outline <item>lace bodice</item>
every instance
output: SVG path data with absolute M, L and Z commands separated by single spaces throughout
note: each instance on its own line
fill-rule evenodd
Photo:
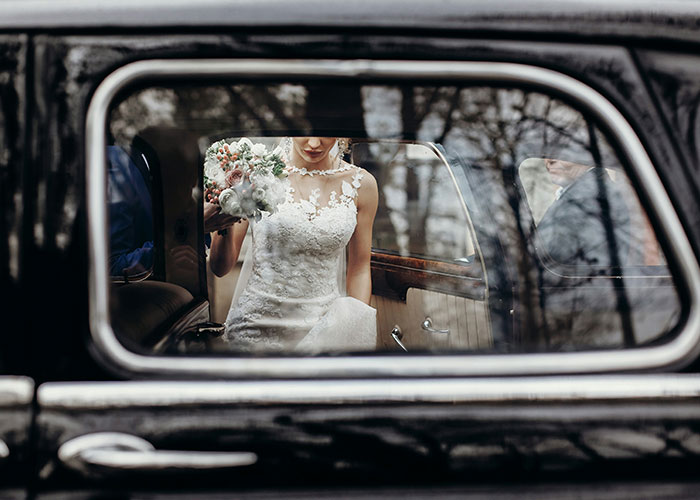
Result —
M 253 245 L 252 254 L 253 264 L 249 281 L 237 304 L 233 305 L 227 320 L 227 338 L 245 348 L 261 343 L 269 347 L 290 350 L 320 318 L 335 298 L 344 293 L 339 284 L 339 272 L 345 248 L 353 234 L 357 223 L 357 210 L 356 201 L 363 174 L 361 169 L 354 167 L 352 171 L 337 182 L 337 188 L 327 193 L 327 204 L 320 203 L 321 192 L 319 188 L 312 189 L 308 198 L 302 198 L 290 183 L 285 202 L 279 206 L 277 212 L 264 217 L 252 225 Z
M 327 206 L 319 204 L 319 189 L 313 189 L 308 199 L 295 200 L 294 187 L 289 186 L 286 200 L 275 213 L 253 225 L 253 275 L 257 275 L 269 288 L 271 284 L 276 292 L 291 297 L 305 297 L 321 294 L 337 293 L 337 276 L 338 262 L 355 229 L 357 209 L 355 201 L 362 176 L 361 170 L 357 169 L 351 182 L 342 181 L 340 195 L 331 190 Z

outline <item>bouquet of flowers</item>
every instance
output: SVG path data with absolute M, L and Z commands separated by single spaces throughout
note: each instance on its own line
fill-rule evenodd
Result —
M 263 143 L 253 144 L 247 137 L 230 143 L 224 140 L 215 142 L 207 149 L 204 164 L 204 175 L 205 201 L 220 205 L 222 213 L 246 219 L 252 218 L 259 219 L 263 212 L 275 212 L 278 205 L 285 200 L 286 192 L 286 178 L 285 165 L 278 151 L 269 152 Z

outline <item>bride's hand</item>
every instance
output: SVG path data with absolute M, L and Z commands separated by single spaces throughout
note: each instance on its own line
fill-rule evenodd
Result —
M 227 228 L 240 221 L 240 218 L 220 213 L 220 206 L 209 202 L 204 202 L 204 232 L 210 232 L 219 231 Z

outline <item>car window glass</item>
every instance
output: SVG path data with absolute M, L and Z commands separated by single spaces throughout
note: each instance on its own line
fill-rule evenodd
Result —
M 476 255 L 469 228 L 469 223 L 460 193 L 454 182 L 440 150 L 430 143 L 423 144 L 386 141 L 380 142 L 356 142 L 352 149 L 352 159 L 355 164 L 371 167 L 383 176 L 378 181 L 382 189 L 382 203 L 375 218 L 375 227 L 373 233 L 373 247 L 380 252 L 451 262 L 471 262 Z
M 312 355 L 345 352 L 538 352 L 633 347 L 670 340 L 682 313 L 677 291 L 662 249 L 621 157 L 594 119 L 568 102 L 535 90 L 487 86 L 290 83 L 149 87 L 133 91 L 114 104 L 109 121 L 110 232 L 122 234 L 121 211 L 112 209 L 112 193 L 135 199 L 134 223 L 124 225 L 138 237 L 125 254 L 149 255 L 150 261 L 120 264 L 121 281 L 112 285 L 112 323 L 123 342 L 132 349 L 166 353 L 237 355 Z M 250 202 L 248 221 L 208 231 L 207 202 L 240 208 Z M 248 236 L 230 269 L 217 277 L 218 242 L 247 227 Z M 376 215 L 367 240 L 353 239 L 362 225 L 359 195 L 375 188 Z M 290 158 L 328 153 L 328 175 L 303 172 Z M 343 296 L 369 280 L 372 288 L 366 301 Z M 128 173 L 127 189 L 117 189 L 115 164 Z M 283 163 L 279 192 L 272 170 L 278 158 Z M 366 247 L 369 269 L 352 265 Z M 266 180 L 256 174 L 231 172 L 247 168 L 270 173 Z M 144 273 L 142 282 L 129 278 L 132 269 Z M 111 241 L 113 257 L 122 240 Z

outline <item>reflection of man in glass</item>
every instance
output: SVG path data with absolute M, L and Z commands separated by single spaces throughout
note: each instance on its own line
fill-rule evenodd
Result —
M 108 179 L 108 194 L 110 229 L 110 276 L 135 277 L 151 270 L 153 265 L 153 229 L 152 206 L 150 188 L 150 175 L 147 162 L 143 156 L 134 151 L 130 154 L 121 146 L 107 146 Z
M 544 163 L 551 181 L 560 187 L 556 194 L 556 199 L 559 199 L 565 190 L 569 188 L 578 178 L 586 172 L 591 169 L 591 167 L 567 161 L 547 158 Z
M 559 186 L 555 200 L 545 213 L 537 227 L 538 247 L 543 250 L 557 263 L 569 266 L 602 266 L 607 267 L 625 265 L 626 258 L 629 253 L 629 214 L 623 196 L 606 169 L 586 166 L 572 162 L 555 159 L 545 159 L 545 166 L 553 183 Z

